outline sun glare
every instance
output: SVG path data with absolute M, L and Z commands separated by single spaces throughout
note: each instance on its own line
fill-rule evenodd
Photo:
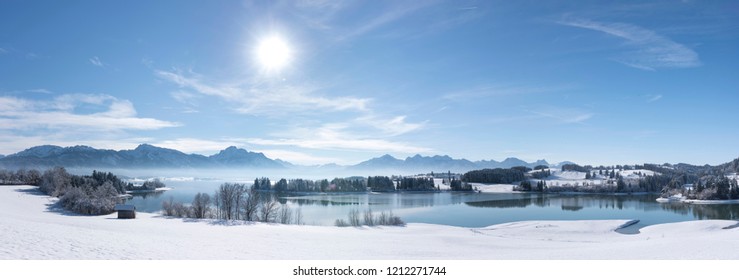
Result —
M 260 65 L 266 69 L 271 71 L 280 70 L 288 64 L 291 58 L 291 51 L 287 43 L 281 38 L 277 36 L 272 36 L 264 39 L 259 42 L 256 51 L 256 57 Z

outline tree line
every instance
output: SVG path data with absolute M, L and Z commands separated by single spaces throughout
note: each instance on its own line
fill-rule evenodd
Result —
M 469 182 L 491 184 L 508 184 L 524 180 L 525 178 L 525 169 L 519 168 L 501 169 L 503 168 L 496 168 L 494 169 L 489 169 L 475 170 L 467 172 L 462 175 L 462 181 Z
M 171 199 L 162 203 L 163 214 L 167 216 L 202 219 L 206 218 L 228 220 L 258 221 L 270 223 L 295 224 L 303 224 L 301 208 L 292 209 L 286 204 L 280 205 L 279 201 L 271 194 L 260 191 L 261 184 L 248 187 L 244 184 L 232 183 L 222 183 L 212 196 L 205 193 L 197 193 L 189 206 L 180 202 L 176 202 Z
M 369 176 L 365 178 L 361 177 L 335 178 L 331 180 L 325 179 L 319 180 L 297 179 L 281 179 L 273 183 L 269 178 L 263 177 L 254 179 L 253 188 L 258 191 L 267 191 L 279 193 L 304 192 L 325 192 L 329 193 L 336 192 L 368 192 L 366 191 L 379 192 L 412 191 L 438 191 L 439 187 L 435 185 L 434 181 L 432 177 L 408 177 L 394 176 L 393 178 L 386 176 Z M 472 186 L 457 179 L 451 179 L 450 184 L 452 191 L 467 191 L 472 190 Z

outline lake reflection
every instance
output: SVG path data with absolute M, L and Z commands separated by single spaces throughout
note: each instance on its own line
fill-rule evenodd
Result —
M 390 211 L 409 223 L 428 223 L 470 227 L 482 227 L 501 223 L 528 220 L 569 220 L 640 219 L 639 226 L 699 219 L 739 219 L 739 205 L 706 205 L 662 204 L 655 201 L 657 195 L 593 195 L 577 194 L 573 195 L 512 193 L 369 193 L 367 194 L 330 194 L 281 196 L 277 198 L 281 205 L 286 205 L 292 209 L 300 208 L 306 224 L 325 225 L 333 225 L 336 219 L 346 219 L 347 213 L 353 209 L 365 210 L 370 209 L 375 212 Z M 166 182 L 175 189 L 162 193 L 136 195 L 131 201 L 139 211 L 155 212 L 160 210 L 162 201 L 171 199 L 185 203 L 189 203 L 197 192 L 212 193 L 220 183 L 216 181 L 196 181 L 194 182 Z

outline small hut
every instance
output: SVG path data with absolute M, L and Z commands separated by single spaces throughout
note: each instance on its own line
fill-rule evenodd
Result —
M 133 205 L 120 204 L 116 204 L 114 208 L 114 210 L 118 212 L 118 219 L 135 219 L 136 214 L 135 213 L 135 206 Z

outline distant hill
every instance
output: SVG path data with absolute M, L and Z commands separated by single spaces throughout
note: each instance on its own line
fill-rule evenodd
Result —
M 408 157 L 403 160 L 395 158 L 387 154 L 380 157 L 371 159 L 349 167 L 348 168 L 354 170 L 395 170 L 399 171 L 417 173 L 417 172 L 442 171 L 465 172 L 471 170 L 489 168 L 508 168 L 516 166 L 524 166 L 532 168 L 538 165 L 549 165 L 544 159 L 529 163 L 516 158 L 508 158 L 501 162 L 490 160 L 477 161 L 473 162 L 466 159 L 455 159 L 446 155 L 442 156 L 437 155 L 433 156 L 426 156 L 416 155 L 412 157 Z
M 286 167 L 280 162 L 267 158 L 264 154 L 251 152 L 234 147 L 229 147 L 212 156 L 206 156 L 194 154 L 186 154 L 177 150 L 158 147 L 147 144 L 142 144 L 132 150 L 116 150 L 97 149 L 86 146 L 63 147 L 48 145 L 32 147 L 23 151 L 0 158 L 0 165 L 8 167 L 24 168 L 57 166 L 74 167 L 104 167 L 127 168 L 179 168 L 196 167 L 200 168 L 211 167 L 242 167 L 265 168 L 282 168 Z

